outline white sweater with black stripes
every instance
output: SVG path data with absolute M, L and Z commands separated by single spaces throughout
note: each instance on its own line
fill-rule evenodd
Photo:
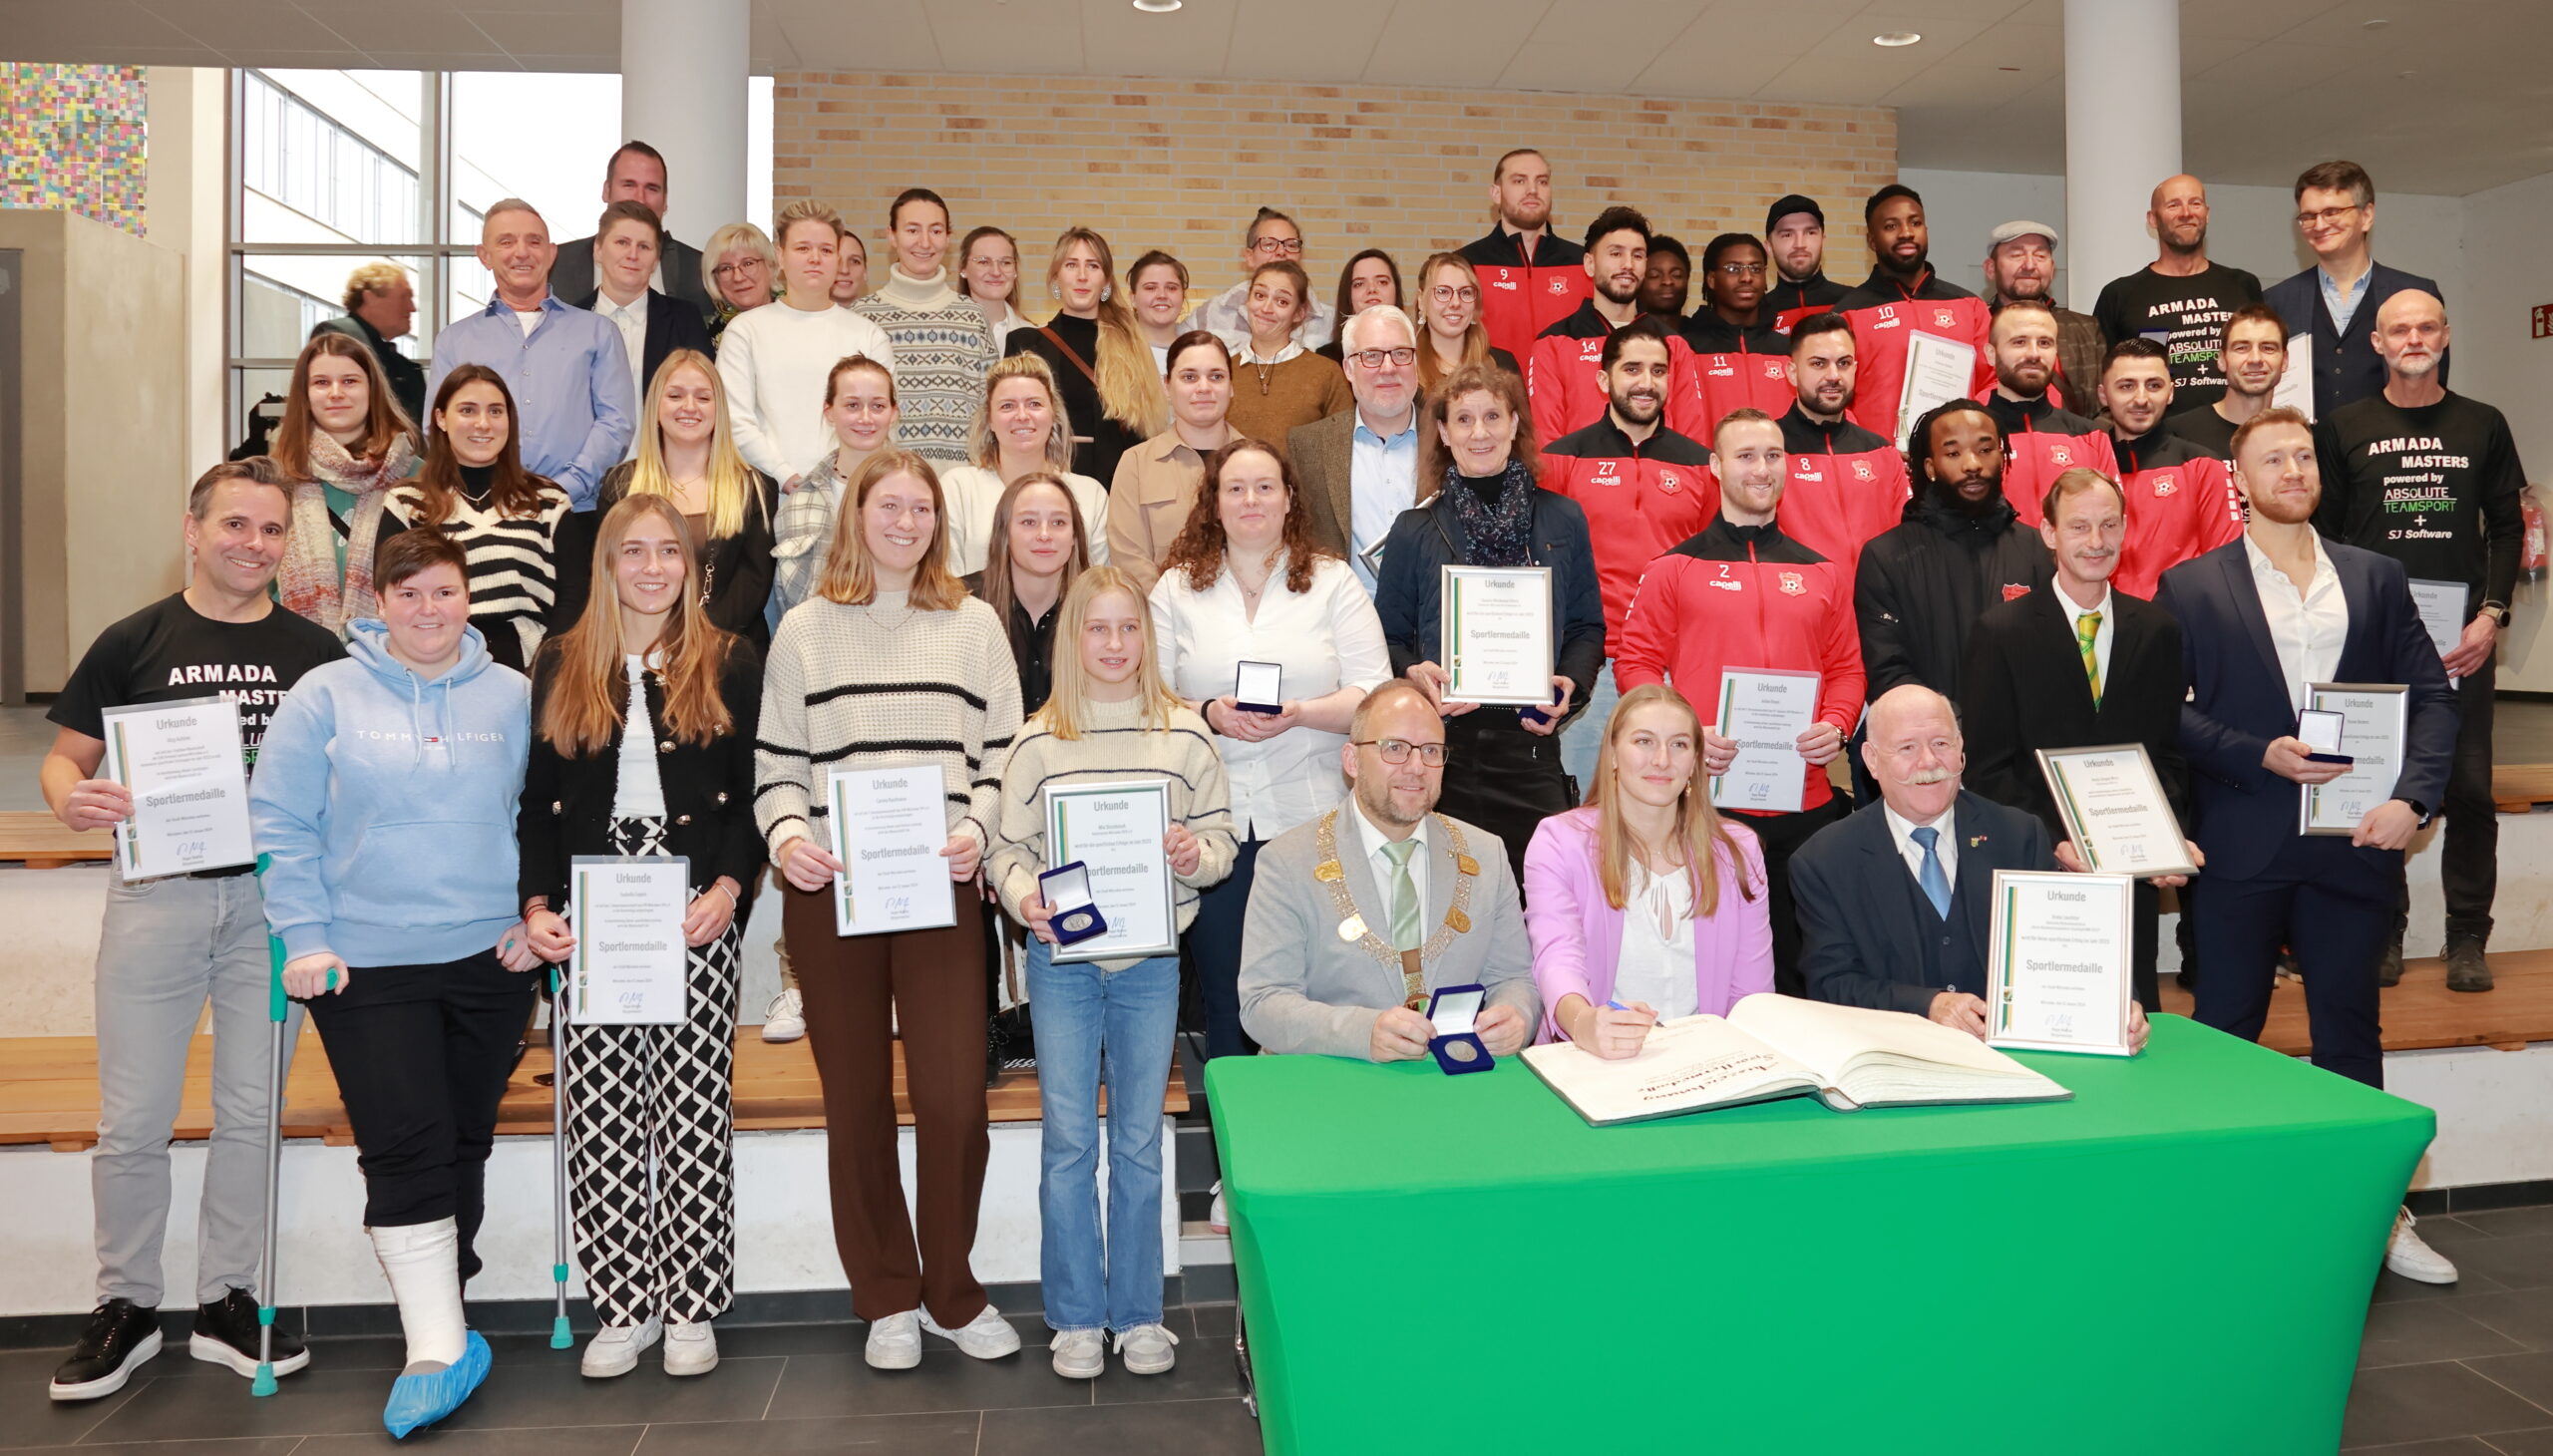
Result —
M 540 484 L 540 507 L 533 516 L 511 517 L 500 514 L 483 495 L 475 498 L 468 489 L 456 492 L 453 513 L 440 528 L 463 546 L 466 557 L 472 623 L 480 628 L 496 661 L 527 673 L 545 636 L 556 595 L 558 537 L 570 509 L 567 494 L 544 479 Z M 403 529 L 414 529 L 427 512 L 424 489 L 412 484 L 394 488 L 385 499 L 385 514 Z M 464 469 L 465 484 L 485 480 L 485 471 Z
M 1021 723 L 1021 700 L 1005 627 L 988 605 L 970 596 L 952 610 L 913 610 L 905 592 L 881 592 L 868 604 L 846 605 L 816 595 L 785 615 L 768 652 L 756 756 L 755 818 L 771 851 L 802 835 L 827 844 L 826 776 L 835 765 L 937 764 L 946 783 L 950 830 L 989 847 L 1001 773 Z

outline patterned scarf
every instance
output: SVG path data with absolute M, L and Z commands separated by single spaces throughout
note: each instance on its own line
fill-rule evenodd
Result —
M 380 614 L 371 573 L 387 492 L 412 474 L 416 459 L 413 437 L 401 434 L 379 460 L 354 460 L 332 436 L 313 430 L 309 444 L 311 479 L 294 484 L 286 553 L 278 574 L 278 597 L 287 609 L 344 637 L 349 622 Z M 340 573 L 336 543 L 338 527 L 331 515 L 323 483 L 356 496 L 346 524 L 344 566 Z
M 1502 475 L 1495 502 L 1484 502 L 1474 482 L 1450 466 L 1441 492 L 1452 500 L 1454 512 L 1471 544 L 1468 564 L 1509 567 L 1531 566 L 1531 542 L 1535 477 L 1522 462 L 1511 459 Z

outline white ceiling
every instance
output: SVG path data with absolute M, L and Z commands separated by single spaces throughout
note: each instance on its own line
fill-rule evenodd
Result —
M 1137 13 L 1127 0 L 749 0 L 755 69 L 1167 76 L 1879 104 L 1899 109 L 1903 166 L 2048 174 L 2063 171 L 2061 0 L 1193 0 L 1172 16 Z M 2553 4 L 2545 0 L 2182 0 L 2185 161 L 2218 182 L 2287 183 L 2306 163 L 2339 154 L 2363 162 L 2386 190 L 2458 194 L 2553 171 Z M 144 64 L 608 71 L 616 68 L 619 0 L 0 0 L 0 54 L 14 60 Z M 2138 76 L 2082 79 L 2116 92 L 2120 126 L 2135 125 Z M 1899 29 L 1923 33 L 1920 45 L 1882 50 L 1870 37 Z

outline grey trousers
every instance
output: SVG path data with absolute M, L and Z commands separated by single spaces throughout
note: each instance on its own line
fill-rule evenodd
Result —
M 109 886 L 95 985 L 101 1101 L 99 1140 L 91 1159 L 101 1301 L 121 1297 L 156 1308 L 164 1296 L 162 1257 L 172 1195 L 169 1142 L 181 1109 L 190 1041 L 208 1001 L 213 1035 L 211 1090 L 213 1117 L 198 1219 L 196 1303 L 219 1299 L 229 1285 L 255 1289 L 262 1248 L 265 1189 L 264 1136 L 270 1091 L 267 928 L 256 880 L 243 876 L 209 880 L 176 878 Z M 284 1030 L 287 1067 L 303 1011 L 293 1004 Z

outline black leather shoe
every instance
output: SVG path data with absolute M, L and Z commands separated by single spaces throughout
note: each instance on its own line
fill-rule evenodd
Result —
M 200 1304 L 189 1342 L 189 1353 L 194 1359 L 224 1364 L 243 1377 L 253 1378 L 257 1371 L 259 1339 L 259 1305 L 246 1289 L 234 1286 L 219 1300 Z M 283 1376 L 308 1366 L 310 1355 L 302 1343 L 278 1324 L 272 1332 L 270 1348 L 274 1374 Z
M 2390 940 L 2379 961 L 2377 976 L 2379 986 L 2389 988 L 2398 985 L 2404 970 L 2403 941 L 2397 936 Z
M 116 1298 L 99 1305 L 74 1350 L 52 1377 L 47 1394 L 55 1401 L 82 1401 L 103 1397 L 124 1388 L 134 1371 L 161 1352 L 163 1341 L 155 1309 L 140 1306 L 130 1299 Z
M 2458 992 L 2486 992 L 2494 987 L 2493 975 L 2484 956 L 2484 941 L 2477 935 L 2451 935 L 2444 948 L 2445 974 L 2447 989 Z

